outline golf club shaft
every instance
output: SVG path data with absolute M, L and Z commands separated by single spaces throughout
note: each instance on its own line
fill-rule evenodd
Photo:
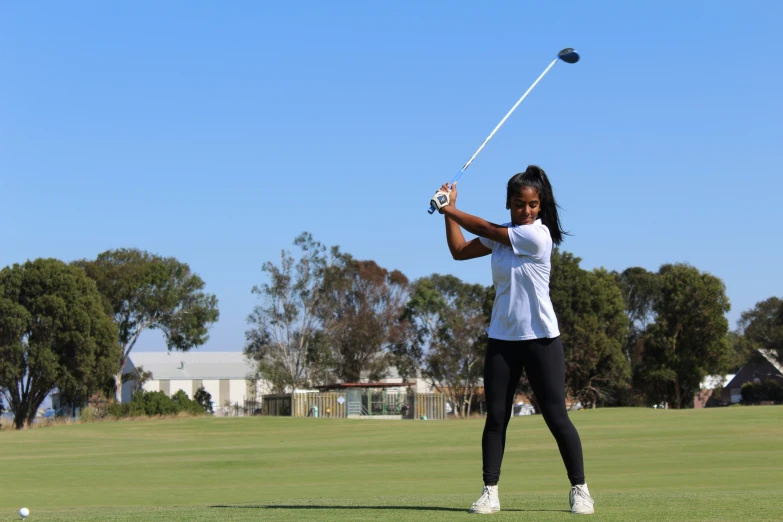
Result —
M 537 84 L 555 64 L 559 60 L 556 57 L 543 72 L 528 89 L 498 124 L 484 141 L 478 149 L 455 176 L 450 183 L 451 184 L 458 180 L 488 142 L 514 111 L 525 98 L 533 89 Z

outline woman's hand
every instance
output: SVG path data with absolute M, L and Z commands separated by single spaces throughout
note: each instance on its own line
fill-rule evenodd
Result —
M 446 206 L 452 205 L 456 209 L 457 192 L 456 185 L 458 183 L 454 182 L 450 188 L 448 183 L 444 183 L 439 190 L 445 192 L 449 194 L 449 202 Z
M 457 194 L 457 187 L 456 189 L 457 182 L 454 182 L 449 190 L 450 192 L 450 204 L 456 208 Z M 448 187 L 448 184 L 444 185 Z

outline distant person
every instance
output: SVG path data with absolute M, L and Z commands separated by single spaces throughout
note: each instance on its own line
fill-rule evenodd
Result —
M 506 209 L 510 210 L 510 222 L 498 225 L 456 209 L 457 185 L 444 184 L 438 192 L 448 196 L 448 203 L 439 210 L 445 217 L 447 243 L 454 260 L 466 260 L 491 255 L 491 270 L 496 294 L 488 332 L 489 339 L 485 361 L 484 384 L 487 406 L 487 415 L 482 440 L 483 474 L 484 487 L 481 497 L 469 508 L 471 513 L 489 514 L 500 511 L 498 483 L 515 392 L 524 369 L 546 423 L 556 440 L 571 486 L 569 498 L 572 514 L 594 514 L 594 504 L 585 481 L 581 442 L 578 434 L 568 416 L 565 404 L 565 362 L 558 324 L 549 295 L 550 260 L 553 246 L 561 243 L 564 233 L 561 227 L 553 191 L 544 170 L 536 166 L 529 166 L 525 172 L 516 174 L 508 181 L 506 193 Z M 479 237 L 470 241 L 464 239 L 462 228 Z

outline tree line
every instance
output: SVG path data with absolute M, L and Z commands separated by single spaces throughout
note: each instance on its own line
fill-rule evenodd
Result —
M 488 325 L 494 299 L 493 287 L 468 283 L 448 274 L 434 274 L 410 282 L 401 271 L 385 269 L 372 260 L 358 260 L 334 247 L 328 248 L 305 232 L 294 240 L 297 256 L 284 249 L 278 263 L 266 262 L 262 268 L 269 281 L 252 289 L 262 302 L 250 313 L 245 354 L 258 364 L 259 375 L 270 382 L 277 392 L 338 381 L 351 382 L 384 378 L 393 370 L 404 379 L 422 376 L 448 397 L 457 415 L 468 415 L 480 392 Z M 731 332 L 725 314 L 731 309 L 722 280 L 685 263 L 664 264 L 656 273 L 636 266 L 620 272 L 602 269 L 585 270 L 580 267 L 581 259 L 566 251 L 553 251 L 550 292 L 566 351 L 566 383 L 568 395 L 586 407 L 667 404 L 674 408 L 690 407 L 706 375 L 723 374 L 742 366 L 753 349 L 765 348 L 783 359 L 783 300 L 772 297 L 743 313 L 736 330 Z M 519 391 L 531 392 L 524 377 Z
M 258 374 L 279 391 L 328 383 L 381 379 L 393 370 L 404 379 L 422 376 L 448 397 L 458 415 L 466 415 L 479 396 L 488 324 L 494 299 L 493 287 L 465 282 L 450 274 L 434 274 L 411 282 L 401 271 L 385 269 L 372 260 L 359 260 L 335 247 L 328 248 L 305 232 L 295 239 L 296 257 L 284 249 L 278 263 L 266 262 L 262 267 L 266 282 L 251 289 L 262 302 L 250 312 L 244 353 L 257 364 Z M 0 269 L 0 392 L 19 429 L 30 423 L 46 397 L 56 389 L 65 403 L 83 404 L 97 393 L 120 401 L 124 366 L 140 335 L 148 329 L 162 332 L 169 350 L 186 351 L 203 345 L 219 315 L 217 297 L 204 291 L 205 282 L 182 261 L 136 249 L 119 249 L 68 263 L 55 259 L 38 259 Z M 722 280 L 686 264 L 666 264 L 655 273 L 635 266 L 620 273 L 580 268 L 580 259 L 565 251 L 554 251 L 550 290 L 566 350 L 568 394 L 588 406 L 637 405 L 665 402 L 677 408 L 690 405 L 704 375 L 724 373 L 741 365 L 753 349 L 763 348 L 783 360 L 783 300 L 774 296 L 745 311 L 733 332 L 724 316 L 730 307 Z M 519 390 L 530 391 L 524 378 Z
M 31 423 L 45 398 L 57 389 L 64 404 L 83 405 L 96 394 L 113 397 L 120 403 L 123 380 L 123 371 L 129 355 L 143 331 L 154 329 L 163 332 L 168 349 L 185 351 L 203 344 L 208 338 L 208 329 L 219 317 L 216 297 L 203 291 L 205 282 L 184 263 L 136 249 L 118 249 L 104 252 L 92 260 L 79 260 L 69 263 L 54 259 L 38 259 L 0 269 L 0 394 L 14 415 L 14 426 L 20 429 Z

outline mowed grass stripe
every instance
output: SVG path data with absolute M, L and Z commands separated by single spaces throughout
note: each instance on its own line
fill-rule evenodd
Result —
M 481 486 L 480 442 L 482 421 L 388 421 L 270 418 L 178 419 L 99 423 L 0 433 L 0 510 L 15 510 L 24 505 L 42 514 L 51 509 L 64 516 L 63 508 L 108 508 L 95 516 L 124 516 L 122 507 L 176 509 L 216 510 L 207 506 L 286 501 L 290 499 L 347 498 L 359 503 L 370 498 L 454 499 L 454 509 L 473 501 Z M 674 495 L 692 492 L 715 497 L 742 493 L 775 502 L 783 485 L 783 407 L 745 407 L 704 410 L 603 409 L 570 414 L 582 437 L 588 482 L 596 496 L 617 494 Z M 509 498 L 564 498 L 568 485 L 556 445 L 540 416 L 511 419 L 500 491 Z M 265 520 L 267 510 L 256 508 L 252 519 Z M 385 509 L 395 518 L 402 510 Z M 277 516 L 288 516 L 279 508 Z
M 205 522 L 230 521 L 290 521 L 313 522 L 371 521 L 445 521 L 476 520 L 476 516 L 468 514 L 466 508 L 476 497 L 465 495 L 420 495 L 408 497 L 389 497 L 294 499 L 276 502 L 162 507 L 158 508 L 142 507 L 124 509 L 98 508 L 54 510 L 40 510 L 35 513 L 36 520 L 79 521 L 201 521 Z M 597 495 L 598 512 L 587 520 L 596 521 L 670 521 L 674 522 L 697 521 L 780 521 L 780 501 L 766 492 L 723 493 L 686 493 L 668 492 L 647 494 L 629 493 L 613 493 Z M 492 515 L 492 520 L 525 521 L 558 521 L 575 520 L 568 510 L 567 498 L 562 495 L 540 494 L 534 495 L 502 494 L 502 512 Z

